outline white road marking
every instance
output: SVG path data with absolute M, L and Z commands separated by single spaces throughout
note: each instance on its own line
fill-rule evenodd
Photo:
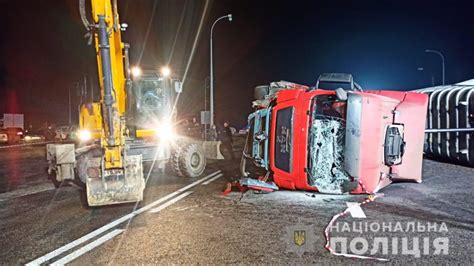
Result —
M 201 185 L 207 185 L 214 181 L 223 176 L 223 174 L 220 174 L 208 180 Z
M 30 262 L 25 265 L 39 265 L 85 242 L 122 223 L 123 223 L 137 215 L 142 213 L 152 208 L 161 203 L 166 201 L 183 192 L 203 182 L 221 172 L 220 170 L 215 172 L 192 183 L 151 203 L 118 219 L 95 230 L 88 234 L 65 245 Z
M 18 147 L 25 147 L 29 146 L 42 145 L 50 143 L 52 143 L 55 141 L 46 141 L 44 142 L 35 142 L 22 144 L 18 144 L 5 146 L 0 146 L 0 149 L 6 149 Z
M 156 213 L 170 206 L 180 200 L 186 197 L 192 193 L 194 192 L 192 191 L 188 191 L 174 198 L 159 206 L 149 211 L 151 213 Z
M 361 207 L 360 208 L 360 204 L 356 202 L 346 202 L 346 204 L 350 209 L 350 213 L 353 218 L 366 218 L 366 216 Z
M 57 266 L 64 265 L 70 262 L 86 253 L 103 244 L 118 235 L 124 232 L 126 230 L 120 229 L 115 229 L 109 233 L 86 245 L 77 250 L 58 260 L 52 263 L 51 265 Z

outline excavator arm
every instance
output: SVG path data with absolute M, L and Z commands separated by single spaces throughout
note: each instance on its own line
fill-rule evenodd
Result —
M 49 144 L 47 150 L 47 158 L 50 164 L 49 173 L 54 174 L 57 181 L 68 179 L 78 178 L 86 184 L 87 199 L 90 206 L 107 205 L 128 202 L 142 201 L 145 184 L 143 177 L 142 154 L 129 155 L 127 148 L 128 130 L 126 126 L 127 89 L 128 69 L 128 58 L 123 55 L 128 53 L 128 46 L 121 41 L 121 29 L 116 0 L 91 0 L 92 19 L 90 23 L 86 16 L 85 0 L 79 0 L 79 4 L 82 20 L 88 31 L 87 35 L 95 44 L 100 92 L 100 100 L 96 102 L 82 105 L 80 113 L 80 134 L 87 136 L 92 140 L 100 140 L 89 145 L 77 148 L 72 144 Z
M 143 180 L 142 155 L 127 155 L 126 144 L 127 133 L 126 122 L 126 74 L 129 70 L 124 68 L 124 53 L 128 47 L 121 41 L 121 29 L 116 0 L 91 0 L 92 24 L 88 25 L 89 31 L 95 43 L 100 91 L 100 99 L 99 106 L 102 111 L 94 113 L 93 120 L 101 121 L 100 140 L 100 157 L 87 154 L 81 158 L 86 168 L 78 172 L 81 179 L 85 180 L 89 205 L 105 205 L 142 200 L 145 185 Z M 84 0 L 81 0 L 81 9 L 84 8 Z
M 101 145 L 104 150 L 104 169 L 108 169 L 123 168 L 123 154 L 125 130 L 125 123 L 124 119 L 126 98 L 125 89 L 124 59 L 123 52 L 125 46 L 121 39 L 121 31 L 116 1 L 104 0 L 91 0 L 93 23 L 90 28 L 94 38 L 97 58 L 99 83 L 100 87 L 100 100 L 102 119 L 103 132 L 101 136 Z

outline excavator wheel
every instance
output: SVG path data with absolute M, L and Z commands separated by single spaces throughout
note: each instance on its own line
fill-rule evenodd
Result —
M 179 144 L 178 147 L 174 150 L 172 151 L 170 161 L 170 166 L 173 172 L 177 175 L 183 177 L 184 175 L 180 167 L 180 157 L 182 148 Z
M 206 159 L 202 148 L 199 144 L 195 143 L 188 143 L 180 149 L 179 160 L 179 168 L 184 176 L 192 178 L 200 176 L 204 172 L 206 165 Z

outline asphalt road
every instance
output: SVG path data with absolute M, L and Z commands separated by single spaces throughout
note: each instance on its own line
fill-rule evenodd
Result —
M 345 210 L 348 202 L 362 202 L 366 197 L 362 195 L 324 195 L 305 192 L 281 191 L 265 194 L 233 192 L 227 196 L 221 195 L 226 183 L 238 179 L 238 162 L 224 161 L 212 163 L 203 177 L 194 179 L 181 178 L 157 171 L 152 171 L 143 202 L 137 205 L 131 204 L 97 208 L 85 208 L 79 187 L 67 186 L 55 189 L 47 182 L 44 170 L 44 147 L 0 150 L 1 178 L 5 193 L 0 194 L 0 263 L 10 265 L 24 264 L 29 262 L 64 263 L 80 265 L 99 264 L 171 264 L 276 263 L 281 264 L 378 263 L 364 259 L 343 257 L 330 254 L 325 248 L 324 230 L 333 216 Z M 344 216 L 336 221 L 338 229 L 331 232 L 332 238 L 347 241 L 347 252 L 361 250 L 361 243 L 351 250 L 350 243 L 363 238 L 370 244 L 364 255 L 387 259 L 392 264 L 420 263 L 427 264 L 470 264 L 474 262 L 472 242 L 474 235 L 474 215 L 471 183 L 474 177 L 474 169 L 426 160 L 424 166 L 423 183 L 396 183 L 383 190 L 384 196 L 362 206 L 364 218 L 354 218 L 357 214 Z M 439 238 L 450 242 L 442 244 L 442 253 L 434 255 L 433 241 Z M 384 226 L 386 230 L 362 230 L 364 224 Z M 296 233 L 304 231 L 304 244 L 299 243 Z M 424 238 L 430 245 L 427 251 L 422 249 Z M 413 246 L 420 248 L 419 257 L 413 253 Z M 424 230 L 410 230 L 419 223 Z M 392 246 L 392 241 L 399 242 L 398 247 Z M 347 224 L 351 230 L 341 230 Z M 384 252 L 382 246 L 388 246 L 388 252 Z M 381 240 L 388 242 L 379 246 Z M 401 242 L 406 237 L 406 246 Z M 336 246 L 338 252 L 342 246 Z
M 23 185 L 38 181 L 45 181 L 43 179 L 47 165 L 45 157 L 46 151 L 45 145 L 36 146 L 32 145 L 31 146 L 8 148 L 10 146 L 1 144 L 0 147 L 0 193 L 14 190 Z M 21 146 L 26 144 L 17 144 Z

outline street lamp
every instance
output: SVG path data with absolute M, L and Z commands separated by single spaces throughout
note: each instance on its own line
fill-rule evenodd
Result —
M 433 74 L 429 74 L 431 75 L 431 85 L 434 86 L 435 86 L 435 80 Z M 425 70 L 424 67 L 418 67 L 417 70 L 419 71 L 423 71 Z
M 72 103 L 71 98 L 71 87 L 73 86 L 69 86 L 68 93 L 68 124 L 71 125 L 72 123 L 72 116 L 71 101 Z
M 441 52 L 434 50 L 425 50 L 426 53 L 434 53 L 440 56 L 441 57 L 442 65 L 442 85 L 445 85 L 445 63 L 443 54 Z
M 218 21 L 219 21 L 226 18 L 230 21 L 232 21 L 232 14 L 227 14 L 229 15 L 222 16 L 216 19 L 212 25 L 211 27 L 210 36 L 210 125 L 211 129 L 214 124 L 214 82 L 213 63 L 213 31 L 214 27 Z

